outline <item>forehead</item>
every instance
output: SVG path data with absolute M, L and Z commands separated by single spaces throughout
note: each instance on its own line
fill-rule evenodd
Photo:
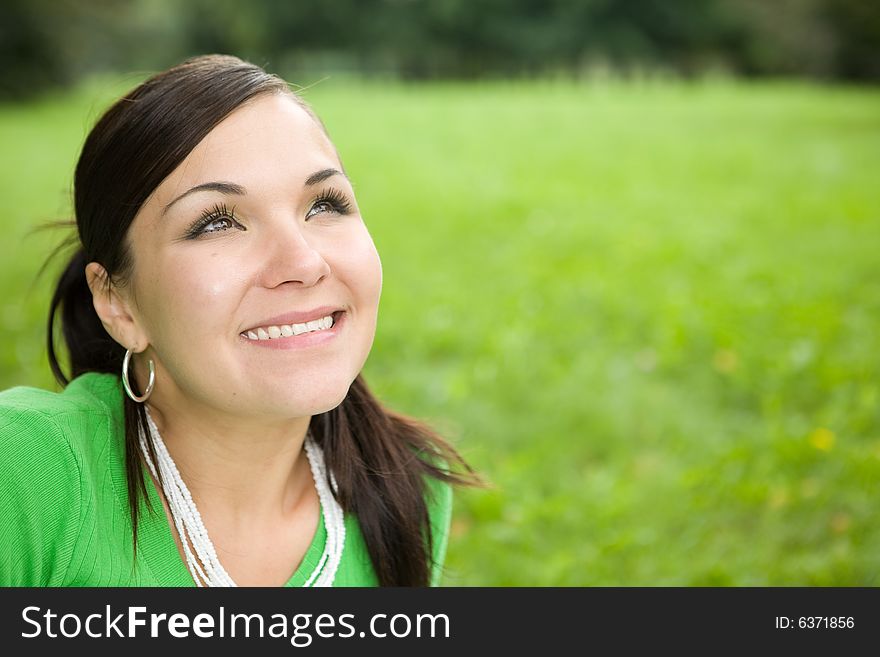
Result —
M 211 181 L 230 181 L 256 191 L 292 184 L 300 185 L 314 171 L 329 167 L 341 168 L 334 148 L 320 126 L 294 99 L 284 94 L 274 94 L 255 98 L 233 112 L 216 126 L 188 155 L 183 161 L 156 189 L 149 203 L 163 207 L 179 194 L 196 185 Z

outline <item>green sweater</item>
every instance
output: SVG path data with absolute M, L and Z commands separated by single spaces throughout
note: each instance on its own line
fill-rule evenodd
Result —
M 0 392 L 0 586 L 195 586 L 177 548 L 158 493 L 149 476 L 145 479 L 154 514 L 141 501 L 137 559 L 133 562 L 124 458 L 123 392 L 119 376 L 89 372 L 74 379 L 61 394 L 23 386 Z M 356 516 L 345 513 L 346 542 L 334 586 L 376 586 L 377 580 Z M 451 486 L 429 477 L 429 507 L 434 543 L 431 585 L 438 584 L 447 542 L 452 502 Z M 302 586 L 314 569 L 324 549 L 326 534 L 322 516 L 316 533 L 301 563 L 285 586 Z

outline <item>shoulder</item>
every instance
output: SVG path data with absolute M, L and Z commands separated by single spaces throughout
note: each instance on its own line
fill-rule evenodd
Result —
M 15 411 L 28 409 L 50 413 L 89 410 L 105 410 L 108 402 L 121 401 L 121 384 L 117 375 L 95 372 L 88 372 L 76 377 L 60 393 L 34 387 L 20 386 L 0 391 L 0 412 L 7 415 Z
M 31 387 L 17 387 L 0 392 L 0 453 L 4 460 L 26 458 L 30 460 L 61 451 L 77 451 L 82 436 L 92 437 L 98 428 L 121 419 L 121 398 L 115 389 L 114 376 L 108 374 L 88 373 L 76 378 L 61 392 L 53 392 Z
M 43 483 L 48 479 L 67 478 L 81 471 L 83 464 L 91 462 L 106 452 L 109 440 L 122 421 L 121 395 L 114 391 L 114 375 L 89 373 L 76 378 L 60 393 L 29 387 L 18 387 L 0 392 L 0 467 L 4 478 L 17 477 L 36 491 L 47 490 Z
M 105 449 L 103 437 L 109 435 L 110 411 L 106 406 L 108 375 L 88 374 L 77 378 L 61 393 L 26 387 L 18 387 L 0 392 L 0 534 L 12 538 L 0 547 L 0 585 L 50 585 L 62 576 L 66 561 L 63 553 L 78 531 L 82 495 L 84 462 L 89 460 L 93 451 Z
M 30 387 L 17 387 L 0 393 L 0 462 L 3 468 L 3 474 L 9 476 L 19 469 L 26 470 L 37 467 L 43 462 L 53 462 L 57 459 L 65 460 L 72 452 L 68 438 L 59 421 L 62 414 L 70 409 L 62 394 Z

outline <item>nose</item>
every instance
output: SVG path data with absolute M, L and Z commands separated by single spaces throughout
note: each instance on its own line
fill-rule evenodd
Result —
M 262 273 L 262 285 L 270 289 L 285 283 L 291 283 L 303 287 L 314 286 L 330 274 L 330 266 L 322 254 L 317 237 L 307 234 L 308 228 L 299 224 L 296 220 L 288 217 L 272 224 L 273 228 L 266 233 Z

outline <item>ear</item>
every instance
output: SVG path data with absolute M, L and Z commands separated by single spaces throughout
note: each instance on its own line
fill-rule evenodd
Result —
M 92 294 L 94 308 L 105 329 L 114 340 L 125 348 L 129 348 L 136 353 L 144 350 L 149 345 L 149 341 L 132 311 L 130 303 L 126 295 L 121 294 L 117 287 L 111 283 L 105 268 L 97 262 L 91 262 L 86 266 L 85 271 L 87 282 Z

